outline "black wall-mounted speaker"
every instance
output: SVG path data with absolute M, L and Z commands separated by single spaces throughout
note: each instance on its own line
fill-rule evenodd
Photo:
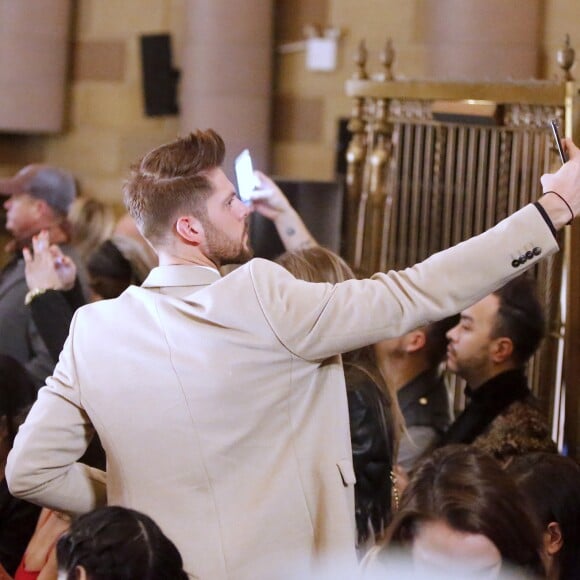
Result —
M 140 40 L 143 90 L 145 103 L 145 112 L 147 116 L 177 115 L 178 111 L 177 96 L 177 84 L 179 77 L 179 71 L 172 66 L 172 56 L 170 38 L 169 34 L 156 34 L 154 35 L 141 35 Z

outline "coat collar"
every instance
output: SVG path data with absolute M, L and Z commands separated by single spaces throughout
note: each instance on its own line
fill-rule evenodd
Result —
M 486 430 L 496 417 L 516 401 L 526 400 L 532 397 L 523 369 L 514 369 L 497 375 L 475 390 L 466 389 L 466 393 L 470 398 L 470 402 L 443 436 L 440 445 L 452 443 L 471 443 Z
M 506 406 L 519 399 L 525 398 L 530 392 L 528 386 L 527 379 L 522 368 L 518 368 L 507 371 L 495 376 L 476 389 L 471 389 L 468 385 L 465 389 L 465 395 L 471 400 L 471 404 L 486 406 Z
M 148 288 L 185 287 L 206 286 L 218 280 L 221 276 L 218 270 L 204 266 L 182 265 L 166 265 L 153 268 L 141 286 Z

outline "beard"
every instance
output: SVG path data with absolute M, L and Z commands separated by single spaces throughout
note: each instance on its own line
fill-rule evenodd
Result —
M 253 251 L 248 242 L 248 222 L 246 222 L 241 238 L 237 240 L 229 238 L 226 234 L 217 228 L 208 220 L 204 220 L 202 224 L 205 232 L 207 248 L 206 255 L 213 262 L 218 266 L 230 264 L 243 264 L 250 260 L 253 256 Z

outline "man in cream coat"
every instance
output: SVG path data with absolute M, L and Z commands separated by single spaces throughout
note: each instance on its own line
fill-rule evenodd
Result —
M 580 207 L 580 150 L 569 144 L 571 160 L 556 174 L 543 176 L 544 187 L 566 196 L 567 204 L 553 192 L 542 197 L 539 205 L 524 208 L 486 233 L 404 271 L 376 275 L 371 279 L 334 285 L 299 282 L 278 265 L 256 258 L 222 278 L 217 270 L 221 264 L 245 262 L 249 257 L 247 221 L 250 210 L 242 203 L 220 167 L 225 152 L 222 139 L 212 131 L 198 132 L 152 151 L 139 164 L 125 186 L 125 202 L 143 234 L 157 250 L 160 262 L 141 287 L 130 287 L 120 298 L 86 306 L 77 312 L 55 373 L 47 382 L 15 442 L 5 474 L 14 495 L 60 510 L 81 514 L 106 501 L 136 509 L 151 515 L 182 552 L 187 570 L 202 580 L 308 578 L 324 560 L 340 561 L 344 578 L 355 563 L 355 535 L 353 511 L 353 475 L 343 371 L 337 354 L 385 339 L 460 311 L 557 249 L 552 227 L 561 228 Z M 104 476 L 77 463 L 96 429 L 109 458 L 105 488 Z

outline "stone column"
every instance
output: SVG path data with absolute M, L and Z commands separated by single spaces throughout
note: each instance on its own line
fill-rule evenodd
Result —
M 267 171 L 270 152 L 270 126 L 273 54 L 273 0 L 188 0 L 186 11 L 186 27 L 182 60 L 180 104 L 182 135 L 192 130 L 212 128 L 218 131 L 225 140 L 227 151 L 224 167 L 229 177 L 233 177 L 233 159 L 244 147 L 251 150 L 255 168 Z
M 425 68 L 427 76 L 444 79 L 471 80 L 504 80 L 508 78 L 523 79 L 537 78 L 539 70 L 540 40 L 542 16 L 540 0 L 425 0 L 424 22 L 427 51 Z
M 65 99 L 70 27 L 70 0 L 3 0 L 0 4 L 0 131 L 13 132 L 57 132 L 62 129 Z

